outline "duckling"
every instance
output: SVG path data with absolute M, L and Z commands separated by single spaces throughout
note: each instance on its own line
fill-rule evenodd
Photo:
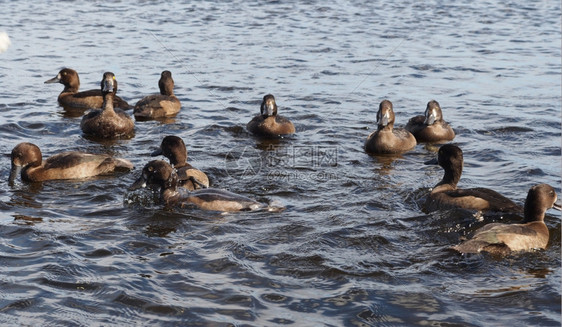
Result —
M 380 103 L 377 116 L 378 129 L 369 135 L 365 143 L 365 152 L 373 154 L 399 154 L 413 149 L 417 143 L 415 137 L 408 131 L 402 128 L 394 128 L 395 116 L 392 103 L 388 100 L 384 100 Z
M 479 188 L 461 189 L 457 188 L 463 169 L 463 155 L 462 151 L 458 146 L 451 144 L 446 144 L 441 146 L 438 152 L 438 160 L 427 161 L 426 164 L 437 164 L 444 169 L 444 175 L 442 179 L 431 191 L 425 203 L 426 210 L 431 211 L 450 208 L 460 208 L 483 211 L 504 212 L 510 212 L 514 213 L 523 211 L 521 207 L 497 192 L 486 188 Z
M 181 105 L 179 99 L 174 94 L 174 81 L 172 78 L 172 73 L 166 70 L 161 73 L 161 77 L 158 84 L 160 90 L 160 94 L 147 96 L 137 102 L 134 109 L 134 115 L 137 120 L 146 120 L 150 119 L 174 116 L 180 111 Z
M 273 95 L 268 94 L 263 97 L 260 109 L 260 114 L 255 116 L 247 125 L 247 130 L 253 134 L 263 137 L 272 138 L 278 137 L 295 133 L 295 128 L 293 124 L 289 119 L 277 114 L 278 109 Z
M 80 125 L 83 132 L 89 135 L 104 139 L 125 138 L 133 137 L 134 131 L 134 122 L 129 115 L 120 109 L 114 109 L 113 104 L 113 100 L 118 88 L 117 80 L 114 74 L 110 72 L 105 72 L 101 84 L 101 89 L 104 101 L 102 110 L 92 110 L 83 117 Z
M 176 171 L 171 165 L 164 161 L 160 160 L 153 160 L 146 164 L 143 169 L 140 177 L 133 183 L 129 189 L 133 190 L 150 186 L 160 187 L 160 201 L 168 207 L 176 206 L 181 208 L 190 207 L 194 207 L 205 210 L 229 212 L 253 210 L 264 207 L 264 205 L 247 197 L 243 196 L 224 190 L 212 188 L 199 189 L 191 192 L 184 188 L 178 186 L 178 177 Z
M 129 161 L 125 159 L 113 158 L 108 155 L 102 154 L 91 154 L 75 151 L 64 152 L 54 155 L 43 161 L 41 151 L 37 145 L 25 142 L 17 145 L 11 152 L 11 162 L 12 166 L 9 180 L 11 185 L 20 171 L 22 180 L 30 182 L 37 182 L 50 180 L 69 179 L 80 179 L 99 175 L 112 173 L 118 170 L 129 170 L 133 169 L 133 164 Z
M 103 106 L 103 95 L 101 90 L 97 89 L 79 92 L 80 82 L 78 74 L 75 70 L 69 68 L 65 68 L 60 70 L 57 76 L 44 82 L 45 84 L 56 83 L 60 83 L 64 85 L 64 90 L 58 95 L 58 101 L 61 106 L 66 107 L 92 109 L 101 109 Z M 122 109 L 129 109 L 132 107 L 125 101 L 118 96 L 114 96 L 113 103 L 114 107 Z
M 206 174 L 187 163 L 188 153 L 184 142 L 180 137 L 174 136 L 166 136 L 161 143 L 160 148 L 153 152 L 151 156 L 163 155 L 170 160 L 170 162 L 177 171 L 178 177 L 178 185 L 192 191 L 201 187 L 205 188 L 209 188 L 209 180 Z M 193 178 L 199 182 L 197 183 L 194 182 Z
M 424 116 L 417 116 L 410 119 L 405 127 L 405 129 L 412 133 L 416 139 L 418 143 L 424 142 L 433 143 L 442 143 L 453 140 L 455 136 L 455 133 L 449 124 L 443 120 L 442 110 L 438 102 L 434 100 L 430 100 L 427 105 Z
M 453 247 L 452 248 L 462 253 L 476 253 L 484 251 L 495 254 L 504 255 L 511 253 L 513 251 L 529 251 L 535 249 L 545 249 L 549 240 L 549 230 L 544 222 L 544 218 L 546 210 L 551 208 L 562 210 L 561 204 L 557 202 L 557 196 L 553 187 L 547 184 L 534 185 L 529 191 L 524 206 L 524 222 L 520 224 L 512 224 L 494 223 L 488 224 L 477 230 L 471 239 Z

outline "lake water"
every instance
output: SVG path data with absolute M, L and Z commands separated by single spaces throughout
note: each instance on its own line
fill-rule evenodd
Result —
M 424 214 L 419 206 L 426 194 L 443 176 L 439 167 L 422 165 L 436 156 L 436 147 L 419 145 L 412 151 L 394 158 L 371 157 L 363 152 L 364 139 L 376 128 L 376 111 L 383 98 L 393 101 L 397 127 L 424 111 L 427 101 L 437 99 L 458 135 L 453 142 L 465 151 L 465 169 L 459 187 L 489 187 L 522 204 L 531 185 L 549 182 L 560 195 L 561 151 L 561 34 L 559 1 L 462 1 L 394 2 L 393 1 L 306 1 L 131 1 L 115 2 L 81 1 L 2 2 L 0 31 L 8 32 L 13 45 L 0 56 L 0 150 L 2 154 L 0 193 L 0 325 L 57 326 L 103 325 L 220 326 L 561 326 L 561 214 L 549 211 L 545 219 L 552 235 L 547 250 L 496 258 L 488 255 L 462 256 L 447 250 L 489 220 L 515 221 L 515 217 L 491 216 L 479 222 L 470 211 L 452 210 Z M 63 66 L 79 71 L 82 90 L 98 88 L 103 72 L 113 71 L 120 85 L 119 95 L 132 104 L 156 90 L 161 70 L 171 70 L 183 108 L 174 120 L 137 122 L 135 138 L 100 144 L 83 137 L 79 126 L 81 113 L 67 112 L 56 103 L 63 85 L 42 83 L 55 76 Z M 280 202 L 287 208 L 281 212 L 210 213 L 193 210 L 162 210 L 142 194 L 127 194 L 128 188 L 165 135 L 178 135 L 186 141 L 192 165 L 208 173 L 212 185 L 267 202 Z M 84 180 L 7 185 L 11 148 L 23 141 L 38 144 L 45 157 L 68 149 L 110 154 L 130 159 L 136 165 L 133 172 Z M 276 141 L 262 141 L 249 135 L 244 126 L 259 110 L 261 99 L 267 92 L 275 95 L 280 113 L 294 121 L 297 135 Z

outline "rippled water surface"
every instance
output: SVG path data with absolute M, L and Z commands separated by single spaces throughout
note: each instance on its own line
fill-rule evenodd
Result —
M 2 2 L 1 29 L 9 34 L 13 45 L 0 56 L 0 120 L 1 150 L 0 217 L 0 325 L 46 326 L 109 325 L 366 326 L 453 325 L 474 326 L 561 326 L 560 213 L 547 212 L 546 222 L 552 235 L 547 250 L 500 258 L 484 255 L 461 256 L 447 249 L 484 224 L 470 212 L 455 210 L 424 214 L 419 206 L 429 189 L 443 176 L 439 168 L 422 164 L 436 155 L 436 147 L 419 145 L 411 152 L 392 158 L 369 157 L 362 148 L 366 136 L 375 129 L 377 105 L 386 98 L 393 102 L 398 126 L 424 111 L 427 101 L 437 99 L 458 135 L 454 141 L 466 153 L 462 187 L 485 186 L 522 203 L 530 186 L 548 182 L 560 192 L 560 72 L 560 3 L 556 1 L 505 2 L 314 1 L 240 1 L 58 2 Z M 97 88 L 103 72 L 114 71 L 120 84 L 119 95 L 132 104 L 155 91 L 161 70 L 172 72 L 183 108 L 174 120 L 137 122 L 135 138 L 100 144 L 82 136 L 79 126 L 81 113 L 64 111 L 55 100 L 63 85 L 42 83 L 56 75 L 63 66 L 78 70 L 83 90 Z M 212 213 L 189 210 L 162 210 L 143 194 L 127 194 L 127 189 L 165 135 L 179 135 L 186 141 L 192 165 L 208 173 L 212 185 L 268 202 L 280 202 L 287 208 L 281 212 Z M 8 184 L 10 150 L 23 140 L 40 146 L 45 157 L 67 149 L 106 153 L 130 159 L 135 165 L 134 172 L 83 180 Z M 260 99 L 267 93 L 275 94 L 280 112 L 296 123 L 296 136 L 274 141 L 262 141 L 249 135 L 244 126 L 259 110 Z M 516 219 L 496 216 L 486 220 Z

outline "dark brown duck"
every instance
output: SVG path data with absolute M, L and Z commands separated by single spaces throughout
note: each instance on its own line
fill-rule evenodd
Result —
M 13 182 L 20 171 L 22 180 L 30 182 L 37 182 L 49 180 L 70 179 L 80 179 L 105 174 L 109 174 L 119 170 L 132 170 L 133 164 L 129 161 L 124 159 L 114 158 L 108 155 L 102 154 L 92 154 L 75 151 L 69 151 L 60 153 L 52 156 L 43 161 L 41 151 L 37 145 L 30 143 L 20 143 L 11 151 L 11 161 L 12 167 L 10 175 L 10 183 L 14 183 Z
M 209 179 L 205 173 L 195 168 L 187 162 L 188 154 L 186 146 L 184 142 L 180 137 L 174 136 L 166 136 L 163 140 L 159 148 L 150 155 L 155 156 L 162 155 L 169 159 L 172 166 L 177 170 L 178 178 L 178 185 L 191 191 L 196 189 L 209 187 Z
M 269 138 L 274 138 L 295 133 L 295 128 L 292 122 L 288 119 L 278 114 L 278 108 L 276 104 L 274 96 L 270 94 L 266 94 L 263 98 L 260 108 L 260 114 L 255 116 L 247 125 L 247 130 L 257 136 Z
M 410 119 L 405 127 L 405 129 L 412 133 L 416 139 L 418 143 L 426 142 L 429 143 L 442 143 L 453 140 L 455 136 L 455 133 L 451 127 L 443 118 L 442 110 L 438 102 L 434 100 L 428 102 L 424 115 L 417 116 Z
M 151 119 L 175 116 L 180 110 L 181 104 L 179 100 L 174 94 L 174 83 L 171 72 L 166 70 L 161 73 L 161 77 L 158 83 L 160 91 L 160 94 L 156 94 L 147 96 L 137 102 L 134 109 L 134 115 L 136 120 L 147 120 Z
M 196 208 L 207 210 L 229 212 L 253 210 L 266 207 L 265 205 L 249 198 L 225 190 L 210 188 L 196 190 L 191 192 L 184 188 L 178 186 L 178 177 L 176 171 L 171 165 L 164 161 L 160 160 L 154 160 L 146 164 L 142 171 L 141 176 L 133 183 L 129 189 L 133 190 L 150 186 L 160 188 L 160 200 L 166 207 Z
M 551 208 L 562 210 L 560 203 L 557 203 L 557 196 L 554 188 L 547 184 L 540 184 L 532 187 L 529 191 L 525 202 L 524 211 L 524 222 L 520 224 L 512 224 L 494 223 L 488 224 L 477 230 L 474 234 L 471 239 L 452 248 L 462 253 L 469 253 L 488 252 L 496 254 L 505 255 L 517 251 L 528 251 L 536 249 L 545 249 L 549 240 L 549 232 L 548 228 L 544 222 L 545 211 Z
M 65 68 L 60 70 L 57 76 L 44 82 L 45 83 L 60 83 L 64 85 L 63 91 L 59 94 L 58 99 L 59 104 L 64 107 L 91 109 L 100 109 L 103 105 L 103 95 L 101 90 L 97 89 L 79 92 L 80 82 L 78 74 L 75 70 L 69 68 Z M 115 95 L 113 102 L 114 107 L 124 109 L 130 109 L 131 107 L 128 103 L 119 97 Z
M 425 203 L 425 210 L 430 211 L 452 208 L 460 208 L 484 211 L 501 212 L 522 212 L 522 208 L 507 198 L 495 191 L 485 188 L 458 189 L 457 185 L 461 176 L 463 168 L 463 154 L 460 148 L 451 144 L 445 144 L 439 148 L 437 161 L 432 160 L 425 164 L 437 164 L 444 169 L 444 175 L 442 179 L 431 191 Z
M 369 135 L 365 143 L 365 152 L 373 154 L 399 154 L 413 149 L 417 144 L 416 140 L 412 134 L 403 128 L 394 128 L 395 116 L 392 103 L 388 100 L 384 100 L 380 103 L 377 115 L 377 130 Z
M 134 122 L 130 116 L 122 110 L 113 107 L 113 100 L 118 89 L 117 81 L 114 74 L 110 72 L 105 72 L 101 82 L 101 91 L 103 95 L 104 102 L 101 110 L 96 109 L 92 110 L 83 117 L 80 125 L 83 132 L 88 135 L 98 138 L 104 139 L 129 138 L 134 135 Z

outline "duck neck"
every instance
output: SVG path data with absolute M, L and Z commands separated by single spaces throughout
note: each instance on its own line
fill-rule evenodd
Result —
M 173 166 L 173 167 L 177 169 L 186 167 L 191 168 L 192 168 L 191 165 L 184 161 L 182 162 L 175 162 L 175 163 L 171 161 L 170 161 Z
M 170 162 L 174 168 L 179 168 L 183 167 L 187 165 L 187 158 L 186 156 L 178 155 L 170 155 L 169 158 Z
M 436 186 L 447 185 L 451 185 L 452 189 L 456 189 L 456 188 L 461 176 L 461 170 L 458 171 L 453 169 L 445 169 L 445 171 L 444 175 L 442 179 Z
M 525 223 L 537 221 L 542 221 L 544 220 L 544 216 L 546 212 L 546 208 L 536 204 L 530 203 L 529 204 L 527 200 L 524 207 L 524 219 L 523 223 Z
M 77 93 L 79 89 L 79 86 L 65 85 L 65 87 L 61 93 Z
M 76 93 L 79 91 L 80 83 L 79 81 L 70 81 L 63 85 L 65 86 L 62 92 L 60 93 Z
M 171 96 L 175 96 L 174 93 L 173 89 L 173 85 L 169 85 L 167 84 L 163 86 L 165 87 L 161 87 L 160 90 L 161 95 Z
M 29 165 L 24 167 L 23 167 L 21 171 L 21 178 L 25 181 L 32 181 L 31 174 L 32 171 L 33 173 L 33 168 L 36 168 Z
M 103 98 L 103 110 L 106 112 L 114 112 L 114 107 L 113 103 L 114 99 L 114 94 L 111 92 L 107 93 L 104 93 Z
M 392 132 L 393 128 L 393 124 L 389 123 L 390 124 L 382 125 L 378 125 L 377 130 L 378 131 L 388 131 Z

